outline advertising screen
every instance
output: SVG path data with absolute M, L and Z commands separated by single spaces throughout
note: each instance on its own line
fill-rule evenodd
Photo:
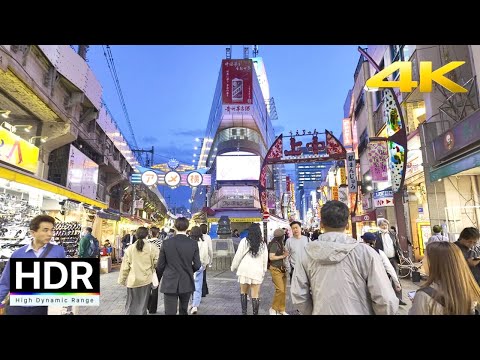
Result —
M 229 156 L 217 156 L 217 180 L 258 180 L 260 173 L 260 156 Z

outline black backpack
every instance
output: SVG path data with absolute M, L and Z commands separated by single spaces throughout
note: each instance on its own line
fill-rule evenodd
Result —
M 90 245 L 88 251 L 88 257 L 93 258 L 99 258 L 100 254 L 100 252 L 99 241 L 94 237 L 93 236 L 91 240 L 90 238 Z

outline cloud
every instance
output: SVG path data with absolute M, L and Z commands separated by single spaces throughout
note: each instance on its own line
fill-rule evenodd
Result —
M 147 137 L 143 137 L 142 141 L 146 143 L 155 143 L 159 141 L 160 140 L 156 137 L 150 136 L 145 136 Z
M 170 158 L 175 158 L 182 163 L 188 164 L 192 164 L 193 154 L 195 151 L 193 148 L 193 143 L 189 144 L 192 146 L 182 146 L 178 143 L 173 144 L 169 144 L 171 145 L 161 144 L 154 145 L 154 159 L 155 163 L 166 163 Z
M 203 128 L 201 129 L 197 129 L 183 130 L 175 131 L 171 130 L 175 135 L 180 136 L 189 136 L 194 138 L 197 137 L 203 137 L 205 133 L 205 129 Z

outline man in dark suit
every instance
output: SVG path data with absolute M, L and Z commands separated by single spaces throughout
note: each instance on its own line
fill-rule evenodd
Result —
M 388 258 L 390 262 L 394 268 L 398 276 L 399 270 L 398 264 L 400 263 L 400 259 L 398 254 L 402 252 L 399 242 L 397 234 L 390 229 L 390 225 L 387 219 L 383 219 L 378 220 L 378 225 L 380 230 L 375 233 L 376 240 L 375 245 L 375 249 L 383 251 Z M 407 305 L 402 299 L 402 289 L 395 292 L 399 300 L 400 305 Z
M 127 233 L 122 239 L 122 250 L 124 251 L 132 244 L 137 240 L 135 235 L 136 231 L 134 230 L 132 230 L 130 234 Z
M 176 315 L 178 300 L 180 300 L 179 315 L 188 315 L 188 302 L 195 288 L 193 275 L 201 266 L 199 254 L 199 248 L 197 242 L 186 236 L 186 231 L 189 226 L 189 220 L 183 216 L 175 220 L 174 228 L 178 231 L 176 235 L 163 241 L 162 250 L 161 250 L 156 271 L 159 281 L 163 279 L 161 282 L 160 290 L 164 295 L 164 301 L 165 315 Z

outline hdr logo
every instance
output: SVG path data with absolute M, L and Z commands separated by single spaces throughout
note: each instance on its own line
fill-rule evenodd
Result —
M 68 306 L 72 305 L 91 306 L 98 306 L 100 293 L 100 265 L 98 259 L 92 258 L 10 258 L 11 269 L 10 276 L 10 306 Z
M 410 92 L 418 86 L 420 92 L 432 92 L 432 83 L 435 82 L 442 86 L 453 93 L 464 93 L 468 90 L 447 78 L 445 74 L 464 64 L 466 61 L 453 61 L 432 72 L 432 62 L 428 61 L 421 61 L 419 68 L 419 82 L 412 80 L 412 63 L 407 61 L 396 61 L 367 80 L 365 86 L 368 91 L 375 91 L 381 88 L 398 88 L 402 92 Z M 396 81 L 387 81 L 384 79 L 397 71 L 399 72 L 399 79 Z

